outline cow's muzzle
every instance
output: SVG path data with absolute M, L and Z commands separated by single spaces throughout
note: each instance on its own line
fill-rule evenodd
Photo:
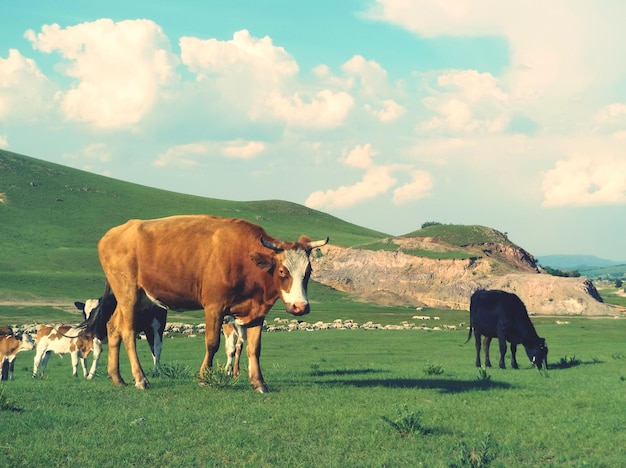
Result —
M 310 307 L 308 303 L 293 303 L 291 304 L 287 304 L 286 307 L 286 311 L 291 314 L 297 316 L 305 315 L 309 313 L 310 311 Z

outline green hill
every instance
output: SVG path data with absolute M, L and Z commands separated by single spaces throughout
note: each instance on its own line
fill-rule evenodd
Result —
M 464 247 L 468 245 L 476 245 L 488 243 L 498 243 L 517 247 L 510 241 L 506 235 L 492 228 L 476 225 L 462 225 L 442 224 L 436 223 L 423 228 L 408 234 L 404 237 L 431 237 L 436 238 L 453 246 Z
M 276 200 L 241 202 L 191 196 L 129 183 L 0 150 L 0 290 L 0 299 L 5 301 L 50 298 L 62 300 L 98 295 L 103 289 L 103 278 L 96 252 L 96 243 L 107 230 L 132 218 L 148 219 L 178 214 L 209 214 L 247 219 L 264 227 L 269 234 L 285 240 L 295 240 L 303 233 L 314 239 L 330 236 L 332 244 L 350 246 L 371 242 L 389 235 L 350 224 L 330 215 L 293 203 Z

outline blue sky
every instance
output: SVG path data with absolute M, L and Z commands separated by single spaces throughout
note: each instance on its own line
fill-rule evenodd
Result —
M 283 199 L 324 211 L 350 222 L 395 235 L 409 233 L 428 221 L 490 226 L 508 234 L 509 238 L 538 257 L 550 254 L 588 254 L 626 262 L 626 62 L 623 57 L 625 2 L 560 0 L 550 2 L 486 0 L 272 1 L 82 2 L 0 2 L 0 148 L 143 185 L 202 196 L 236 200 Z

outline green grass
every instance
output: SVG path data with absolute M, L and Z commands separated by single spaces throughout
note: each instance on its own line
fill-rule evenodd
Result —
M 464 225 L 439 224 L 426 227 L 405 235 L 408 237 L 435 237 L 449 244 L 457 246 L 463 246 L 472 244 L 495 243 L 501 243 L 507 245 L 513 245 L 505 234 L 488 227 L 476 225 Z
M 405 249 L 396 244 L 388 242 L 374 242 L 372 243 L 366 244 L 359 246 L 359 248 L 377 251 L 381 250 L 384 251 L 390 251 L 394 252 L 399 251 L 409 255 L 434 259 L 465 259 L 472 258 L 473 255 L 467 252 L 459 251 L 450 251 L 444 252 L 421 249 Z
M 266 333 L 263 337 L 262 369 L 272 394 L 254 394 L 245 375 L 232 385 L 199 387 L 194 376 L 203 357 L 202 338 L 172 338 L 165 341 L 163 362 L 175 371 L 151 378 L 152 388 L 142 392 L 131 386 L 115 389 L 104 375 L 106 349 L 98 377 L 93 381 L 70 377 L 70 360 L 51 357 L 45 379 L 31 379 L 33 351 L 18 355 L 15 381 L 0 383 L 0 456 L 6 466 L 120 466 L 157 464 L 163 466 L 496 466 L 621 466 L 626 435 L 622 429 L 626 382 L 624 337 L 626 321 L 571 319 L 568 326 L 558 326 L 549 320 L 536 321 L 538 332 L 549 340 L 551 371 L 538 372 L 523 357 L 520 370 L 487 369 L 488 380 L 475 368 L 473 344 L 464 345 L 466 330 L 453 332 L 340 330 Z M 561 357 L 576 356 L 581 364 L 563 368 L 556 366 Z M 146 343 L 138 342 L 139 357 L 148 368 L 150 360 Z M 122 350 L 122 374 L 129 379 L 128 362 Z M 444 372 L 424 373 L 435 362 Z
M 221 216 L 242 218 L 261 225 L 271 235 L 286 240 L 297 240 L 303 233 L 314 239 L 322 239 L 330 235 L 332 244 L 349 246 L 370 242 L 389 235 L 351 224 L 330 215 L 293 203 L 277 200 L 240 202 L 185 195 L 124 182 L 0 150 L 0 217 L 2 221 L 0 240 L 0 300 L 23 299 L 35 295 L 41 298 L 67 299 L 86 294 L 99 296 L 104 282 L 97 256 L 96 244 L 106 231 L 133 218 L 147 219 L 179 214 L 194 214 L 203 213 Z

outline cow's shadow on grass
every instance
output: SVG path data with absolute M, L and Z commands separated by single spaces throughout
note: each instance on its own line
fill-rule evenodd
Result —
M 343 386 L 350 386 L 358 388 L 374 387 L 416 389 L 436 389 L 443 393 L 455 394 L 480 390 L 499 389 L 509 389 L 515 387 L 509 383 L 490 380 L 465 380 L 437 378 L 386 378 L 382 377 L 376 378 L 361 378 L 373 374 L 382 374 L 390 372 L 378 369 L 344 369 L 346 370 L 316 371 L 312 373 L 312 377 L 330 377 L 315 380 L 314 383 L 320 385 Z

